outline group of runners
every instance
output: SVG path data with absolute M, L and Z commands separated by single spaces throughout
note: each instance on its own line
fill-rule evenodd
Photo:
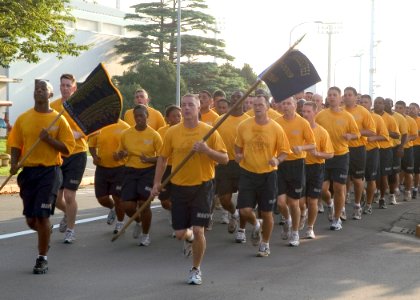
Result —
M 74 228 L 77 211 L 76 192 L 81 181 L 86 163 L 86 151 L 90 150 L 95 166 L 95 193 L 99 203 L 109 209 L 107 224 L 115 224 L 113 232 L 117 233 L 123 228 L 125 215 L 131 217 L 150 196 L 157 196 L 169 214 L 174 237 L 183 241 L 184 256 L 192 256 L 192 266 L 188 274 L 187 283 L 202 284 L 201 264 L 206 248 L 205 230 L 211 230 L 216 201 L 224 210 L 222 221 L 237 243 L 246 243 L 247 236 L 257 248 L 257 256 L 264 257 L 270 254 L 270 240 L 274 225 L 274 213 L 280 214 L 281 236 L 291 246 L 300 246 L 300 230 L 306 229 L 302 237 L 313 240 L 316 236 L 314 229 L 318 213 L 324 211 L 324 202 L 327 207 L 331 230 L 342 230 L 342 221 L 346 219 L 345 204 L 350 199 L 349 190 L 354 190 L 353 220 L 361 220 L 362 214 L 371 215 L 376 193 L 380 209 L 397 203 L 397 192 L 401 190 L 405 201 L 416 199 L 420 170 L 419 105 L 413 102 L 408 106 L 402 101 L 397 101 L 393 110 L 393 100 L 377 97 L 373 102 L 369 95 L 358 95 L 354 88 L 348 86 L 342 94 L 338 87 L 330 87 L 324 104 L 321 95 L 303 92 L 286 99 L 271 99 L 265 91 L 258 90 L 238 105 L 243 96 L 242 91 L 235 91 L 228 99 L 222 90 L 212 94 L 207 91 L 183 95 L 180 108 L 174 105 L 167 107 L 164 117 L 149 105 L 150 101 L 147 91 L 140 89 L 135 92 L 135 107 L 125 112 L 124 118 L 88 138 L 82 134 L 72 119 L 65 113 L 50 130 L 44 130 L 63 108 L 62 104 L 76 91 L 76 79 L 70 74 L 63 74 L 60 80 L 61 98 L 49 104 L 53 88 L 47 81 L 36 81 L 34 95 L 35 107 L 19 116 L 9 136 L 9 144 L 12 150 L 11 173 L 16 175 L 18 161 L 39 137 L 41 142 L 25 162 L 18 178 L 25 216 L 29 227 L 37 231 L 39 252 L 33 272 L 41 275 L 48 270 L 47 257 L 51 228 L 49 217 L 55 206 L 65 213 L 58 229 L 64 233 L 64 243 L 72 244 L 75 240 Z M 149 203 L 134 222 L 133 237 L 139 239 L 139 246 L 150 246 L 152 214 Z M 194 154 L 163 188 L 161 184 L 192 150 Z M 217 123 L 219 127 L 205 142 L 203 138 Z M 230 107 L 234 107 L 227 118 L 219 125 L 220 120 Z M 246 225 L 250 223 L 250 236 L 246 235 Z M 231 196 L 237 192 L 237 201 Z

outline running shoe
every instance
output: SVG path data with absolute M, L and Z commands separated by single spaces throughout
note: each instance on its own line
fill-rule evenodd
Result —
M 34 267 L 33 268 L 33 274 L 46 274 L 48 270 L 48 264 L 47 260 L 43 257 L 39 257 L 36 259 L 36 263 Z
M 334 207 L 332 204 L 331 206 L 327 206 L 328 215 L 328 219 L 331 223 L 332 222 L 334 215 Z
M 184 240 L 183 247 L 183 253 L 186 258 L 187 256 L 187 258 L 192 256 L 192 241 L 190 241 Z
M 229 224 L 229 212 L 223 209 L 222 211 L 221 218 L 221 224 Z
M 246 243 L 246 235 L 244 230 L 242 229 L 238 229 L 235 235 L 235 242 L 238 243 Z
M 412 192 L 412 199 L 415 200 L 417 196 L 417 190 L 413 189 Z
M 390 194 L 389 197 L 389 204 L 392 205 L 397 205 L 398 203 L 396 200 L 395 194 Z
M 372 215 L 372 206 L 370 205 L 366 205 L 363 209 L 363 214 Z
M 107 223 L 108 225 L 112 225 L 114 222 L 116 218 L 116 213 L 114 208 L 112 209 L 110 209 L 110 210 L 107 217 Z
M 411 197 L 412 199 L 411 191 L 408 190 L 404 192 L 404 199 L 402 200 L 406 201 L 410 201 L 412 200 Z
M 341 212 L 340 218 L 342 221 L 346 221 L 347 219 L 346 210 L 345 212 L 345 208 L 344 206 Z
M 253 246 L 258 246 L 260 244 L 261 240 L 261 225 L 260 223 L 257 230 L 255 225 L 251 233 L 251 241 Z M 259 222 L 258 219 L 257 222 Z
M 380 198 L 380 191 L 378 190 L 376 190 L 374 194 L 373 203 L 378 203 L 378 202 Z
M 213 220 L 213 214 L 211 214 L 208 224 L 205 228 L 207 231 L 211 231 L 213 228 L 214 221 Z
M 236 216 L 234 215 L 230 215 L 230 217 L 228 225 L 228 232 L 230 233 L 234 233 L 237 229 L 238 225 L 238 221 Z
M 124 224 L 124 222 L 118 222 L 117 220 L 113 233 L 115 234 L 119 233 L 122 228 L 123 228 Z
M 324 213 L 324 206 L 321 200 L 319 200 L 318 203 L 318 213 Z
M 362 216 L 362 208 L 357 206 L 356 205 L 353 209 L 352 219 L 353 218 L 355 220 L 361 220 Z
M 189 272 L 188 278 L 187 281 L 188 284 L 197 285 L 201 285 L 202 283 L 202 275 L 200 269 L 193 267 Z
M 133 239 L 138 239 L 140 235 L 141 231 L 141 224 L 139 222 L 135 222 L 132 235 Z
M 337 231 L 341 230 L 342 228 L 342 222 L 339 218 L 338 220 L 333 220 L 330 226 L 330 230 Z
M 265 257 L 269 256 L 270 252 L 269 246 L 265 243 L 260 243 L 259 248 L 257 253 L 257 257 Z
M 74 230 L 67 229 L 65 233 L 64 243 L 67 244 L 71 244 L 76 240 Z
M 288 240 L 290 236 L 291 232 L 291 225 L 290 227 L 291 220 L 286 220 L 283 225 L 282 227 L 281 238 L 284 240 Z
M 304 228 L 307 221 L 308 215 L 308 211 L 306 208 L 305 215 L 301 215 L 300 220 L 299 226 L 299 230 L 303 230 L 303 228 Z
M 386 209 L 387 207 L 385 200 L 386 199 L 381 198 L 379 201 L 379 208 L 382 209 Z
M 308 228 L 305 234 L 305 238 L 308 239 L 315 239 L 316 237 L 314 233 L 313 228 Z
M 150 245 L 151 241 L 150 235 L 148 234 L 144 234 L 142 233 L 139 238 L 139 246 L 146 246 L 146 247 Z
M 66 215 L 64 215 L 59 224 L 59 231 L 63 233 L 67 230 L 67 219 Z
M 299 246 L 300 243 L 299 238 L 299 234 L 296 232 L 292 232 L 289 240 L 289 246 L 295 247 Z

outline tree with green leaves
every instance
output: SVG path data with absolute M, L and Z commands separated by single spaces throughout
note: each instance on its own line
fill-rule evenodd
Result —
M 59 58 L 65 55 L 77 56 L 83 50 L 88 48 L 84 45 L 78 45 L 72 41 L 74 36 L 67 33 L 65 29 L 65 23 L 70 22 L 74 22 L 75 18 L 71 14 L 71 9 L 68 5 L 70 0 L 44 0 L 40 1 L 26 0 L 0 0 L 0 66 L 7 67 L 15 61 L 21 60 L 32 63 L 40 61 L 40 53 L 56 53 Z
M 176 62 L 177 6 L 177 0 L 161 0 L 154 2 L 141 3 L 133 6 L 135 10 L 135 14 L 127 14 L 125 19 L 140 21 L 135 24 L 126 26 L 129 31 L 138 33 L 138 37 L 124 38 L 116 48 L 118 53 L 123 55 L 123 64 L 137 64 L 146 61 L 150 61 L 161 64 L 164 59 L 172 62 Z M 225 44 L 223 40 L 208 36 L 217 33 L 215 18 L 204 11 L 209 7 L 205 4 L 205 0 L 182 0 L 181 15 L 181 38 L 182 48 L 181 55 L 190 61 L 194 61 L 200 58 L 207 57 L 223 58 L 229 61 L 234 59 L 224 51 Z M 185 34 L 193 32 L 197 34 Z

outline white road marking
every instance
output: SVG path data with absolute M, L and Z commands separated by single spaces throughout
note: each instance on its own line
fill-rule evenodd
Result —
M 22 231 L 11 233 L 4 234 L 0 235 L 0 240 L 16 237 L 31 234 L 36 233 L 35 231 L 31 230 L 25 230 L 23 231 Z M 88 218 L 84 219 L 76 220 L 76 224 L 80 224 L 92 222 L 99 220 L 106 219 L 108 215 L 103 215 L 101 216 Z M 159 204 L 151 206 L 151 209 L 161 208 L 161 204 Z M 52 226 L 55 229 L 59 227 L 59 223 Z

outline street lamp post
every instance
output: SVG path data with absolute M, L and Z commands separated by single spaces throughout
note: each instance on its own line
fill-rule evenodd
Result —
M 300 26 L 306 24 L 323 24 L 323 22 L 321 21 L 307 21 L 300 23 L 292 27 L 291 31 L 290 29 L 289 38 L 289 46 L 293 45 L 292 44 L 292 34 L 295 29 Z
M 358 88 L 359 92 L 361 91 L 362 87 L 361 88 L 362 82 L 362 63 L 362 59 L 363 53 L 362 53 L 354 55 L 345 57 L 344 57 L 338 60 L 334 63 L 334 67 L 333 76 L 334 80 L 333 81 L 335 86 L 336 84 L 336 74 L 337 64 L 342 61 L 351 58 L 359 58 L 359 86 Z
M 180 82 L 181 78 L 180 69 L 181 49 L 181 0 L 178 0 L 178 12 L 177 33 L 177 58 L 176 79 L 176 105 L 180 107 Z

